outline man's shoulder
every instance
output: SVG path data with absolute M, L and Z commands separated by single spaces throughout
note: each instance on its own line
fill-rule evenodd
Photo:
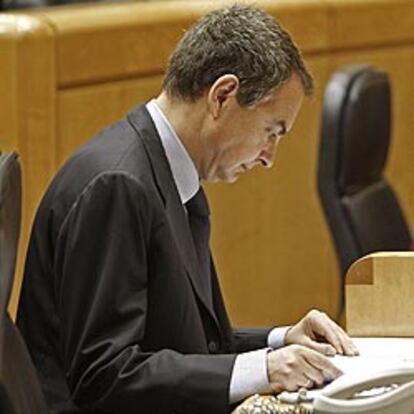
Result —
M 45 214 L 52 209 L 56 215 L 62 219 L 86 189 L 91 188 L 96 185 L 102 185 L 102 177 L 117 176 L 116 181 L 123 180 L 128 181 L 129 186 L 135 181 L 141 192 L 154 193 L 154 180 L 150 163 L 145 147 L 140 136 L 130 122 L 126 118 L 104 129 L 93 138 L 78 149 L 65 163 L 60 169 L 52 181 L 42 201 L 40 208 Z
M 147 174 L 150 170 L 148 155 L 140 135 L 127 117 L 105 128 L 94 137 L 79 148 L 65 163 L 61 168 L 52 182 L 51 187 L 58 186 L 66 188 L 75 187 L 81 189 L 90 183 L 96 176 L 112 172 L 123 173 L 137 178 Z M 142 111 L 143 107 L 139 107 L 133 111 Z M 149 132 L 155 134 L 155 129 Z

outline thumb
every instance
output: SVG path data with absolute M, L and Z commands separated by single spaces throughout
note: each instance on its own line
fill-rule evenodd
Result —
M 336 351 L 334 347 L 330 344 L 317 342 L 309 338 L 306 338 L 306 341 L 304 341 L 303 345 L 324 355 L 328 356 L 332 356 L 336 355 Z

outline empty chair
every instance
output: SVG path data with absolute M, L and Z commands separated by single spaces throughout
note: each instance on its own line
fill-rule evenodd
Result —
M 333 75 L 327 86 L 324 98 L 318 173 L 318 186 L 320 198 L 335 246 L 342 278 L 352 262 L 364 255 L 375 251 L 406 250 L 410 249 L 411 239 L 410 232 L 397 198 L 384 175 L 390 141 L 391 119 L 391 93 L 389 80 L 387 74 L 372 67 L 364 65 L 355 65 L 344 68 Z M 339 311 L 343 309 L 343 291 L 344 283 L 342 279 L 342 301 Z
M 8 314 L 7 309 L 14 278 L 15 264 L 20 226 L 21 204 L 21 174 L 16 153 L 0 154 L 0 413 L 9 414 L 42 414 L 47 412 L 45 403 L 36 372 L 31 360 L 24 342 L 17 328 Z

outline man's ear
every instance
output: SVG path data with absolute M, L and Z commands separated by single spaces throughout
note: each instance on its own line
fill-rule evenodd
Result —
M 230 74 L 226 74 L 219 77 L 210 88 L 208 94 L 208 105 L 211 113 L 214 119 L 218 118 L 218 117 L 230 98 L 235 98 L 239 89 L 239 80 L 236 75 Z

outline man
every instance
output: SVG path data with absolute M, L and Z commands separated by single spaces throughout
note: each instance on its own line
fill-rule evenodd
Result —
M 208 207 L 200 181 L 235 181 L 241 173 L 259 165 L 270 167 L 279 141 L 291 128 L 306 94 L 311 92 L 312 80 L 290 36 L 267 14 L 251 6 L 237 5 L 210 13 L 189 30 L 172 55 L 162 91 L 158 98 L 134 110 L 123 120 L 106 130 L 79 150 L 63 167 L 52 182 L 39 208 L 30 242 L 18 321 L 39 372 L 52 413 L 227 413 L 231 406 L 251 394 L 319 385 L 341 374 L 325 356 L 340 353 L 352 355 L 357 352 L 347 335 L 323 313 L 313 311 L 291 328 L 233 331 L 230 327 L 208 245 L 209 230 Z

